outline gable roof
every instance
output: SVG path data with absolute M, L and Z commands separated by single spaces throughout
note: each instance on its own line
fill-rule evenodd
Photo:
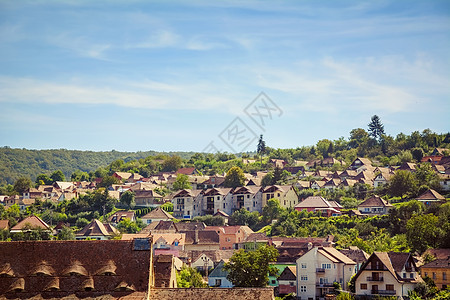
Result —
M 84 228 L 77 233 L 76 232 L 76 236 L 103 236 L 108 237 L 114 234 L 118 234 L 118 230 L 108 224 L 104 224 L 99 221 L 100 220 L 94 219 L 91 223 L 87 224 Z
M 201 231 L 183 231 L 186 235 L 185 240 L 185 245 L 190 245 L 195 244 L 199 245 L 206 244 L 219 244 L 219 234 L 215 231 L 209 231 L 203 230 Z M 198 234 L 198 239 L 196 242 L 196 234 Z
M 230 273 L 229 272 L 224 270 L 223 268 L 225 263 L 224 260 L 221 260 L 218 265 L 214 268 L 209 275 L 209 277 L 228 277 L 226 276 Z
M 189 167 L 185 168 L 181 168 L 176 171 L 176 174 L 178 174 L 191 175 L 195 173 L 195 167 Z
M 356 275 L 354 280 L 356 280 L 369 264 L 374 260 L 378 259 L 392 275 L 398 282 L 403 282 L 405 281 L 412 282 L 417 279 L 403 278 L 398 274 L 402 271 L 406 263 L 409 261 L 415 266 L 415 262 L 414 261 L 409 253 L 391 252 L 379 252 L 375 251 L 368 259 L 363 265 Z M 417 280 L 421 280 L 420 277 Z
M 296 280 L 296 266 L 286 266 L 284 270 L 281 273 L 278 278 L 278 280 Z
M 0 220 L 0 230 L 5 230 L 9 229 L 9 220 Z
M 162 219 L 160 220 L 174 219 L 174 217 L 170 214 L 162 209 L 161 207 L 157 207 L 157 208 L 148 213 L 142 217 L 140 218 L 143 219 Z
M 434 190 L 433 189 L 429 189 L 426 191 L 418 197 L 417 196 L 416 200 L 432 200 L 436 201 L 445 200 L 445 197 L 440 194 Z
M 306 199 L 295 205 L 295 208 L 341 208 L 341 206 L 335 202 L 330 202 L 325 199 L 321 196 L 310 196 L 306 198 Z
M 207 227 L 206 226 L 203 222 L 179 222 L 174 224 L 177 231 L 179 232 L 192 231 L 197 229 L 198 230 L 203 230 Z
M 50 229 L 49 225 L 44 222 L 43 220 L 36 216 L 32 215 L 24 219 L 17 224 L 13 227 L 12 226 L 11 231 L 21 231 L 25 229 L 29 226 L 34 227 L 40 228 L 46 230 L 50 230 Z
M 437 259 L 433 261 L 421 266 L 421 268 L 443 268 L 448 269 L 450 266 L 450 257 L 448 257 L 444 259 Z
M 348 265 L 353 264 L 351 265 L 356 264 L 354 261 L 336 249 L 331 247 L 318 247 L 317 252 L 321 254 L 326 257 L 333 262 L 338 263 L 343 263 Z M 314 249 L 310 250 L 313 251 Z
M 373 196 L 365 200 L 365 201 L 358 205 L 358 207 L 392 207 L 394 206 L 387 201 L 376 195 L 373 195 Z

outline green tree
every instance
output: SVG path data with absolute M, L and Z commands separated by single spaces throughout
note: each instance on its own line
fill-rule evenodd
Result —
M 278 256 L 278 252 L 273 246 L 264 246 L 260 247 L 256 250 L 247 252 L 242 249 L 239 250 L 232 255 L 229 262 L 224 265 L 224 270 L 228 271 L 227 279 L 231 281 L 236 287 L 265 287 L 268 282 L 268 278 L 269 272 L 271 275 L 276 272 L 272 266 L 268 263 L 276 261 Z
M 182 160 L 181 157 L 177 156 L 176 154 L 165 159 L 162 165 L 162 171 L 167 172 L 171 172 L 176 171 L 180 168 L 182 164 Z
M 369 136 L 376 140 L 380 140 L 383 134 L 384 135 L 385 134 L 384 129 L 384 127 L 380 119 L 377 115 L 373 115 L 375 116 L 372 116 L 371 121 L 368 125 Z
M 177 274 L 177 286 L 180 288 L 201 287 L 205 287 L 208 285 L 207 284 L 203 282 L 203 279 L 201 274 L 195 269 L 190 267 L 184 266 L 183 266 L 181 270 Z
M 439 189 L 440 187 L 440 179 L 438 175 L 432 168 L 430 163 L 422 163 L 424 164 L 420 164 L 416 167 L 416 171 L 414 174 L 415 178 L 416 178 L 419 185 L 434 189 Z
M 136 205 L 135 200 L 135 194 L 133 191 L 129 190 L 126 190 L 120 197 L 120 203 L 125 206 L 129 208 L 129 209 L 133 209 L 135 206 Z
M 273 185 L 274 181 L 274 176 L 273 172 L 269 172 L 262 178 L 261 183 L 261 185 L 264 187 L 268 186 Z
M 174 183 L 173 184 L 172 188 L 175 192 L 176 191 L 184 189 L 190 189 L 192 188 L 189 182 L 189 178 L 187 175 L 183 174 L 177 174 L 177 176 Z
M 60 240 L 75 240 L 75 234 L 71 228 L 66 226 L 63 226 L 61 230 L 57 235 L 57 239 Z
M 131 234 L 139 232 L 141 229 L 136 223 L 127 218 L 125 218 L 118 223 L 117 228 L 121 233 L 129 233 Z
M 369 135 L 364 129 L 360 128 L 357 128 L 350 131 L 350 136 L 349 147 L 352 148 L 357 148 L 366 144 L 368 144 L 367 143 L 369 139 Z
M 120 183 L 119 179 L 113 176 L 108 176 L 110 175 L 103 177 L 101 181 L 98 185 L 98 187 L 102 187 L 106 188 L 112 186 L 113 184 L 117 184 Z
M 255 212 L 257 211 L 251 213 L 247 210 L 244 208 L 239 209 L 241 210 L 236 210 L 231 216 L 229 220 L 229 225 L 242 225 L 249 226 L 251 229 L 256 231 L 257 229 L 258 224 L 260 220 L 260 216 L 258 212 Z
M 53 172 L 50 177 L 51 178 L 53 182 L 60 181 L 65 181 L 65 177 L 64 173 L 60 170 L 57 170 Z
M 244 173 L 240 167 L 233 167 L 228 170 L 228 171 L 225 177 L 224 186 L 229 188 L 233 188 L 243 186 L 245 182 L 245 178 Z
M 32 187 L 32 182 L 30 178 L 28 177 L 22 177 L 18 178 L 14 185 L 14 191 L 15 191 L 21 195 L 22 194 L 30 188 Z
M 257 154 L 258 154 L 260 158 L 260 162 L 262 166 L 262 157 L 266 152 L 266 145 L 264 140 L 263 139 L 263 135 L 260 135 L 260 136 L 257 147 Z
M 396 197 L 402 197 L 414 195 L 417 193 L 418 184 L 416 179 L 412 173 L 408 171 L 404 170 L 398 170 L 391 178 L 389 182 L 388 188 L 388 192 L 391 196 Z
M 36 178 L 36 184 L 41 185 L 46 184 L 44 185 L 48 185 L 52 184 L 53 181 L 52 180 L 48 175 L 44 174 L 39 174 Z
M 268 224 L 273 220 L 278 218 L 284 210 L 282 206 L 280 204 L 279 200 L 275 198 L 274 198 L 267 200 L 267 204 L 263 209 L 262 213 L 263 223 Z
M 426 215 L 418 215 L 411 218 L 407 223 L 406 227 L 407 231 L 406 233 L 408 241 L 410 245 L 413 250 L 422 253 L 429 248 L 438 248 L 443 233 L 439 225 L 439 218 L 430 213 Z

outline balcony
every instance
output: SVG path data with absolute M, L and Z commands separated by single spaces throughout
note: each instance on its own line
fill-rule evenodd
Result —
M 367 277 L 367 281 L 373 281 L 382 282 L 384 278 L 382 277 Z
M 396 293 L 396 291 L 394 290 L 372 290 L 371 293 L 373 295 L 395 295 Z
M 325 271 L 325 269 L 323 268 L 316 268 L 316 273 L 324 273 Z
M 316 287 L 321 288 L 330 288 L 334 287 L 333 283 L 316 283 Z

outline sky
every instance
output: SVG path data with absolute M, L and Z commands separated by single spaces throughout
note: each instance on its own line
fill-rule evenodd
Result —
M 428 128 L 437 133 L 447 133 L 450 129 L 450 1 L 379 0 L 373 1 L 143 1 L 136 0 L 90 1 L 30 1 L 0 0 L 0 146 L 34 149 L 63 149 L 105 151 L 165 151 L 228 152 L 255 151 L 258 138 L 262 134 L 267 146 L 274 148 L 293 148 L 315 144 L 322 139 L 348 138 L 352 128 L 366 128 L 373 115 L 379 115 L 387 134 L 394 136 L 401 132 L 408 134 Z

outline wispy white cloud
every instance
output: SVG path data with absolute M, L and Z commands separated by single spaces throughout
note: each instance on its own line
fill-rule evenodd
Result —
M 111 105 L 134 108 L 170 110 L 214 110 L 219 108 L 223 111 L 232 111 L 235 107 L 229 104 L 233 102 L 232 90 L 226 94 L 226 88 L 218 88 L 206 83 L 180 84 L 170 84 L 152 81 L 131 82 L 127 81 L 113 82 L 104 85 L 98 84 L 94 87 L 90 84 L 74 83 L 60 83 L 29 78 L 16 78 L 2 76 L 0 80 L 0 102 L 11 103 L 77 104 L 88 104 Z

